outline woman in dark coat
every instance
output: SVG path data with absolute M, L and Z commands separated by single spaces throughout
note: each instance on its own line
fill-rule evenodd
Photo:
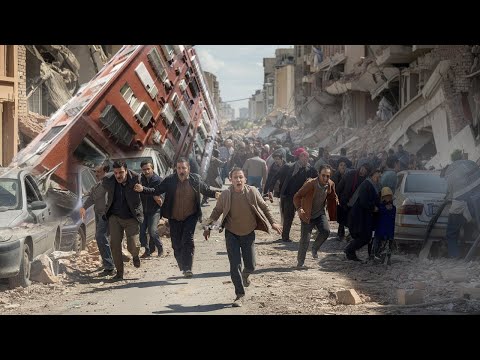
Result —
M 344 239 L 345 235 L 345 227 L 347 220 L 347 216 L 348 212 L 344 210 L 344 208 L 338 203 L 336 211 L 336 218 L 339 225 L 338 229 L 337 236 L 340 241 Z M 338 164 L 337 168 L 331 179 L 335 184 L 336 189 L 338 189 L 338 185 L 345 174 L 347 168 L 346 161 L 340 160 Z
M 379 194 L 378 185 L 381 174 L 380 170 L 377 169 L 372 171 L 371 175 L 363 182 L 358 189 L 358 193 L 352 197 L 352 201 L 353 205 L 349 213 L 348 226 L 353 239 L 347 246 L 344 251 L 348 260 L 360 261 L 359 260 L 355 252 L 371 241 L 372 235 L 374 228 L 374 212 L 378 211 L 379 200 Z

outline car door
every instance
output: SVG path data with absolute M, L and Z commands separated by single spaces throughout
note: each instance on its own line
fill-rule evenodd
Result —
M 32 203 L 35 201 L 43 201 L 39 191 L 35 184 L 35 182 L 31 176 L 27 175 L 24 178 L 25 191 L 27 203 L 27 210 L 33 219 L 33 223 L 42 225 L 42 227 L 32 227 L 33 257 L 34 257 L 47 251 L 51 247 L 53 247 L 54 238 L 50 241 L 49 234 L 49 230 L 47 226 L 50 215 L 49 212 L 50 210 L 48 206 L 44 209 L 32 209 Z
M 93 186 L 97 183 L 96 179 L 89 168 L 83 168 L 80 172 L 81 195 L 82 199 L 82 203 L 85 201 L 87 196 L 90 192 Z M 88 241 L 94 238 L 95 234 L 95 226 L 96 228 L 95 219 L 94 207 L 92 204 L 86 211 L 84 221 L 86 229 L 86 240 Z

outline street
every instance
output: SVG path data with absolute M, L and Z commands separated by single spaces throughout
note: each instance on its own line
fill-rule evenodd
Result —
M 171 314 L 206 314 L 211 315 L 280 314 L 337 315 L 368 314 L 447 314 L 476 313 L 480 311 L 480 301 L 459 299 L 458 292 L 461 286 L 479 287 L 480 281 L 480 266 L 477 262 L 465 263 L 459 260 L 439 259 L 419 261 L 415 254 L 393 254 L 391 267 L 347 261 L 343 253 L 344 242 L 339 242 L 335 237 L 336 223 L 331 222 L 331 237 L 322 245 L 317 261 L 308 252 L 306 263 L 308 270 L 295 270 L 300 227 L 296 216 L 291 233 L 292 243 L 282 243 L 276 234 L 256 233 L 257 267 L 247 290 L 243 308 L 231 308 L 235 296 L 229 273 L 229 269 L 223 233 L 214 230 L 208 242 L 203 239 L 201 227 L 197 227 L 195 239 L 196 250 L 193 269 L 194 277 L 186 280 L 179 271 L 174 259 L 169 238 L 162 237 L 166 255 L 143 260 L 140 268 L 134 268 L 130 260 L 126 265 L 125 281 L 111 282 L 108 278 L 96 277 L 99 264 L 98 255 L 91 254 L 96 249 L 95 242 L 90 243 L 90 255 L 85 250 L 81 256 L 72 258 L 71 263 L 59 277 L 60 281 L 54 284 L 42 284 L 34 282 L 30 287 L 11 290 L 5 285 L 0 285 L 0 314 L 60 314 L 64 315 L 89 314 L 131 314 L 148 315 Z M 423 284 L 425 296 L 424 303 L 417 305 L 397 305 L 397 289 L 413 289 L 419 283 Z M 355 305 L 337 304 L 336 291 L 354 289 L 362 301 Z M 208 206 L 203 208 L 204 216 L 208 216 L 216 201 L 210 200 Z M 275 218 L 279 219 L 278 198 L 271 206 Z M 359 252 L 359 257 L 366 259 L 366 248 Z

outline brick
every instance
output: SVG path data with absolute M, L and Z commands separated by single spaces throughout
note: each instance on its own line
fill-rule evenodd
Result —
M 414 289 L 421 290 L 425 290 L 426 288 L 426 284 L 424 282 L 418 281 L 414 283 Z
M 459 291 L 459 293 L 460 297 L 470 299 L 475 299 L 479 300 L 480 298 L 480 289 L 479 287 L 467 286 L 460 286 Z
M 356 305 L 361 303 L 362 301 L 360 297 L 357 292 L 353 289 L 349 289 L 349 290 L 336 291 L 337 300 L 337 304 Z
M 466 271 L 462 271 L 458 270 L 454 271 L 447 271 L 445 270 L 441 272 L 442 278 L 447 281 L 458 282 L 463 282 L 467 280 L 467 278 Z
M 397 292 L 397 300 L 399 305 L 403 305 L 420 304 L 424 302 L 424 292 L 423 290 L 415 289 L 414 290 L 398 289 Z

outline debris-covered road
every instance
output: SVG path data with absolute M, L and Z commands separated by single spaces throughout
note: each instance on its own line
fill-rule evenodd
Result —
M 346 243 L 335 240 L 336 223 L 330 223 L 332 230 L 331 236 L 321 247 L 318 259 L 313 260 L 309 252 L 306 262 L 308 270 L 294 269 L 300 233 L 299 219 L 295 217 L 291 238 L 297 240 L 291 244 L 278 241 L 278 235 L 257 232 L 256 248 L 257 252 L 257 270 L 251 278 L 243 308 L 231 308 L 234 292 L 229 273 L 223 233 L 212 231 L 212 236 L 208 242 L 204 241 L 199 225 L 195 238 L 196 250 L 192 280 L 183 278 L 175 263 L 169 238 L 164 237 L 165 255 L 161 259 L 155 256 L 143 261 L 139 269 L 133 267 L 130 260 L 126 265 L 125 281 L 111 282 L 108 277 L 98 277 L 98 251 L 94 242 L 89 244 L 89 249 L 78 256 L 73 254 L 61 260 L 60 273 L 55 283 L 49 284 L 33 283 L 30 287 L 8 290 L 8 286 L 0 283 L 0 314 L 7 314 L 313 314 L 317 315 L 328 314 L 443 314 L 476 313 L 480 312 L 480 265 L 477 261 L 468 263 L 446 259 L 439 259 L 419 261 L 414 254 L 393 254 L 391 267 L 346 261 L 342 250 Z M 420 293 L 421 304 L 398 305 L 398 289 L 415 290 Z M 353 289 L 357 295 L 355 305 L 340 304 L 337 291 Z M 279 218 L 278 200 L 272 206 L 274 217 Z M 206 217 L 210 214 L 214 200 L 203 210 Z M 463 287 L 471 299 L 461 298 L 460 291 Z M 366 259 L 366 248 L 359 253 L 361 258 Z

